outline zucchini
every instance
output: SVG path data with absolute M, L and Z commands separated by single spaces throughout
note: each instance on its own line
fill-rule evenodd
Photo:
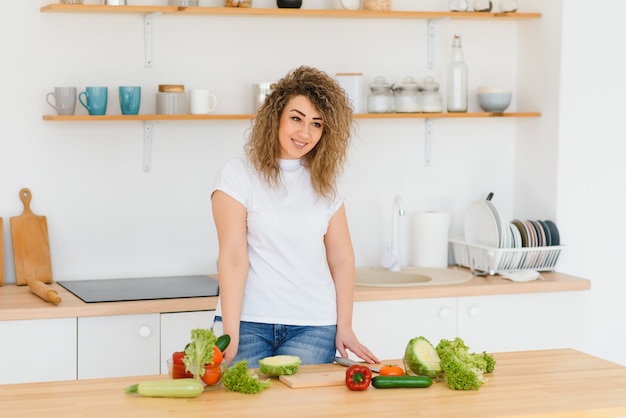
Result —
M 227 348 L 230 343 L 231 339 L 229 335 L 225 334 L 220 336 L 217 340 L 215 344 L 223 353 L 226 348 Z
M 180 379 L 158 380 L 141 382 L 137 384 L 126 387 L 125 394 L 138 394 L 147 397 L 191 398 L 196 397 L 203 393 L 204 388 L 201 382 L 195 379 L 189 378 Z
M 394 388 L 426 388 L 432 386 L 432 378 L 425 376 L 421 376 L 405 375 L 403 376 L 376 376 L 372 378 L 372 386 L 379 389 Z

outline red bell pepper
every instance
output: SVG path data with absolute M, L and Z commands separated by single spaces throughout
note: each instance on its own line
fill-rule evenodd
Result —
M 372 377 L 372 373 L 369 367 L 357 364 L 349 366 L 346 372 L 345 382 L 348 389 L 355 391 L 359 391 L 366 390 L 370 385 Z

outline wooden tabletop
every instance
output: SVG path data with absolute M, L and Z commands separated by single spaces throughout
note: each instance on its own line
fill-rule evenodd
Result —
M 496 368 L 489 381 L 478 391 L 452 391 L 441 381 L 426 389 L 378 389 L 371 387 L 362 392 L 353 392 L 342 386 L 299 389 L 291 389 L 274 377 L 270 388 L 257 395 L 247 395 L 228 392 L 223 388 L 201 394 L 198 398 L 186 399 L 148 398 L 125 395 L 123 389 L 128 385 L 146 380 L 167 378 L 167 376 L 147 376 L 59 382 L 6 385 L 0 387 L 0 416 L 38 418 L 113 417 L 153 418 L 179 416 L 190 417 L 341 417 L 345 416 L 356 417 L 524 417 L 613 417 L 626 416 L 626 367 L 570 349 L 495 353 Z M 298 373 L 336 370 L 342 366 L 328 364 L 302 367 Z

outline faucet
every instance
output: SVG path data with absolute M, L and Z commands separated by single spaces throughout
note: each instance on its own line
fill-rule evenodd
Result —
M 397 272 L 401 270 L 400 256 L 398 249 L 398 217 L 406 215 L 405 214 L 402 196 L 398 195 L 394 198 L 392 225 L 392 235 L 391 244 L 387 246 L 381 260 L 381 265 L 391 271 Z

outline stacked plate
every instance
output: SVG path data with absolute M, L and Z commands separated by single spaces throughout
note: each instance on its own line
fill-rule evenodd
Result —
M 550 220 L 514 220 L 509 222 L 502 217 L 494 204 L 488 200 L 478 200 L 470 203 L 465 211 L 464 228 L 466 242 L 496 248 L 518 248 L 533 247 L 556 246 L 560 245 L 560 237 L 558 229 L 554 222 Z

